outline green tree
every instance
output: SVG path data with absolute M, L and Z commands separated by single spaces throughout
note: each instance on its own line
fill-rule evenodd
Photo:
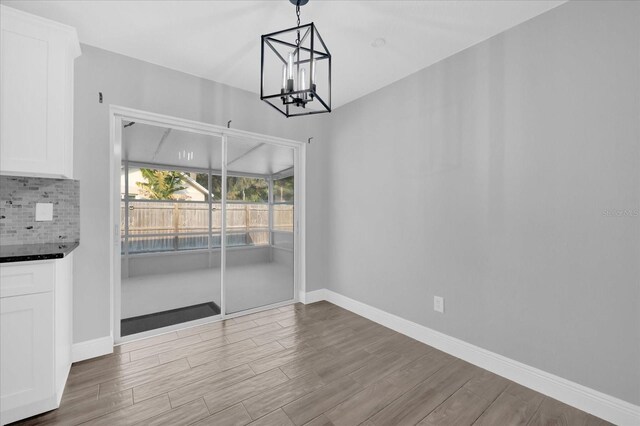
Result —
M 212 175 L 211 180 L 211 184 L 212 186 L 211 191 L 213 198 L 214 201 L 221 201 L 222 195 L 222 177 L 219 175 Z
M 274 202 L 288 202 L 293 201 L 294 197 L 294 177 L 290 176 L 285 178 L 274 181 Z
M 264 202 L 268 201 L 268 184 L 265 179 L 244 177 L 227 177 L 227 199 L 237 201 Z
M 141 168 L 140 170 L 142 175 L 146 182 L 136 182 L 136 184 L 147 198 L 152 199 L 158 199 L 162 200 L 167 199 L 175 199 L 175 193 L 187 188 L 183 184 L 185 183 L 182 175 L 180 172 Z
M 227 178 L 227 200 L 236 201 L 263 202 L 268 202 L 268 184 L 266 180 L 261 178 L 239 177 L 231 176 Z M 211 192 L 213 197 L 213 201 L 221 201 L 222 191 L 222 176 L 213 174 L 211 176 Z M 198 173 L 195 178 L 196 182 L 206 188 L 208 187 L 208 174 L 204 173 Z M 290 182 L 286 182 L 289 177 L 277 182 L 283 182 L 285 187 L 285 198 L 289 199 L 287 193 L 293 193 L 293 181 L 291 177 Z
M 220 199 L 220 189 L 219 180 L 217 183 L 215 179 L 219 176 L 212 175 L 212 179 L 211 183 L 213 187 L 211 191 L 213 196 L 213 200 L 216 201 Z M 195 179 L 198 184 L 207 189 L 209 184 L 208 177 L 208 173 L 197 173 Z M 208 201 L 208 195 L 206 195 L 204 200 Z

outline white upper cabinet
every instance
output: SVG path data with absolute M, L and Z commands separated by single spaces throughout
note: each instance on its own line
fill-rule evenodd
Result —
M 1 28 L 0 65 L 0 174 L 73 178 L 73 81 L 74 59 L 81 54 L 76 29 L 11 8 L 0 5 Z

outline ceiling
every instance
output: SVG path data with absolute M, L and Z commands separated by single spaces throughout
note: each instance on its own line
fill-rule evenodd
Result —
M 70 0 L 25 1 L 1 0 L 4 4 L 76 27 L 81 42 L 115 52 L 257 93 L 259 89 L 260 57 L 260 35 L 295 26 L 295 7 L 285 0 L 243 1 L 129 1 Z M 565 1 L 512 0 L 508 1 L 346 1 L 313 0 L 301 8 L 301 23 L 314 21 L 333 56 L 333 109 L 374 91 L 559 5 Z
M 123 160 L 134 162 L 155 164 L 169 166 L 178 169 L 207 169 L 222 170 L 222 139 L 219 137 L 149 125 L 140 123 L 135 123 L 124 128 L 122 134 L 123 150 Z M 235 136 L 228 136 L 228 144 L 227 153 L 229 173 L 271 175 L 290 170 L 294 165 L 294 154 L 292 149 L 267 144 L 251 139 L 245 139 Z

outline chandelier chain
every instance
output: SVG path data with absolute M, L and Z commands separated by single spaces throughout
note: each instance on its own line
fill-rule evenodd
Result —
M 298 28 L 300 25 L 300 0 L 297 0 L 296 6 L 297 26 Z M 298 46 L 299 48 L 300 42 L 300 32 L 299 30 L 297 31 L 296 46 Z

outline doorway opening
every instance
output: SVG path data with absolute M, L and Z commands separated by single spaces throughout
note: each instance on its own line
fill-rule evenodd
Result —
M 295 302 L 300 288 L 301 224 L 301 158 L 305 144 L 296 142 L 126 109 L 113 114 L 114 149 L 114 188 L 118 198 L 113 220 L 119 240 L 114 248 L 114 337 L 116 342 L 131 340 L 272 307 Z

